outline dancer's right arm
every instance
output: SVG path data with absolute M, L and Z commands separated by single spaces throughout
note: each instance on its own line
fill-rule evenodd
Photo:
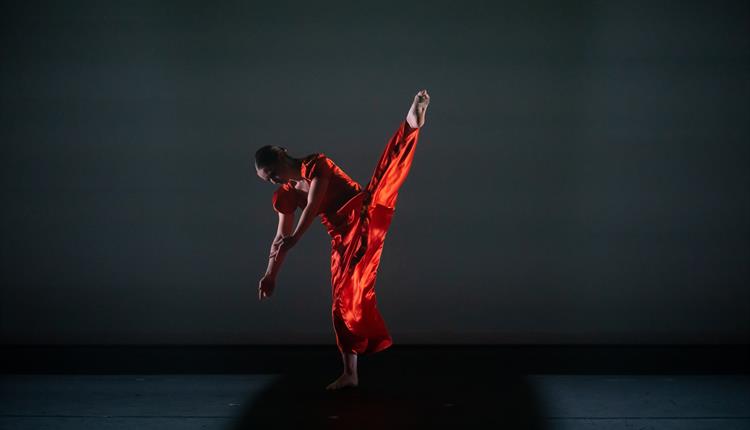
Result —
M 294 228 L 295 216 L 295 212 L 287 213 L 278 212 L 279 219 L 278 223 L 277 232 L 272 243 L 269 258 L 268 266 L 266 271 L 266 275 L 275 279 L 285 257 L 285 252 L 279 252 L 279 248 L 281 244 L 280 239 L 291 234 Z

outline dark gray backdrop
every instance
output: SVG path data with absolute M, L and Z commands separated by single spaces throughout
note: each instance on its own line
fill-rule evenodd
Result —
M 278 220 L 270 205 L 274 186 L 261 181 L 250 168 L 253 151 L 265 144 L 284 144 L 295 157 L 323 151 L 364 186 L 385 144 L 405 115 L 416 91 L 426 87 L 433 98 L 410 176 L 403 186 L 377 280 L 378 304 L 397 343 L 742 342 L 750 335 L 748 277 L 750 90 L 750 15 L 747 2 L 433 2 L 425 3 L 141 2 L 5 2 L 2 13 L 0 124 L 3 181 L 1 334 L 3 343 L 334 343 L 330 317 L 329 240 L 318 220 L 287 258 L 273 299 L 259 303 L 256 291 Z

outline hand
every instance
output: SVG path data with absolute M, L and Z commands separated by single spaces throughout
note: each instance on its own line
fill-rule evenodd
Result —
M 273 244 L 275 248 L 274 252 L 269 255 L 275 259 L 279 253 L 286 253 L 298 242 L 298 238 L 293 234 L 288 236 L 278 238 Z
M 267 274 L 262 277 L 259 283 L 259 301 L 269 297 L 272 295 L 276 285 L 276 280 L 272 277 Z

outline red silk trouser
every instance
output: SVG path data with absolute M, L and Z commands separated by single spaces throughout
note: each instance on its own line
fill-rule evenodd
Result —
M 391 346 L 393 342 L 378 308 L 374 289 L 383 246 L 395 209 L 399 190 L 409 173 L 418 139 L 419 129 L 411 129 L 405 120 L 388 142 L 366 187 L 339 209 L 338 214 L 346 217 L 344 221 L 332 231 L 331 272 L 333 304 L 332 309 L 332 318 L 337 345 L 340 351 L 364 355 L 381 351 Z

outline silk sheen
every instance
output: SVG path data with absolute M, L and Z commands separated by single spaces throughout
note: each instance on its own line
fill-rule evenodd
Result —
M 312 154 L 303 160 L 301 174 L 306 181 L 310 181 L 325 169 L 331 172 L 329 184 L 318 213 L 331 239 L 332 320 L 338 348 L 342 351 L 363 355 L 379 352 L 391 346 L 393 342 L 386 325 L 377 307 L 375 288 L 376 278 L 385 239 L 395 210 L 399 189 L 407 177 L 413 160 L 420 129 L 412 129 L 404 119 L 388 142 L 367 185 L 363 188 L 323 153 Z M 288 183 L 279 187 L 273 195 L 273 207 L 276 211 L 290 213 L 306 206 L 306 193 L 295 189 Z

